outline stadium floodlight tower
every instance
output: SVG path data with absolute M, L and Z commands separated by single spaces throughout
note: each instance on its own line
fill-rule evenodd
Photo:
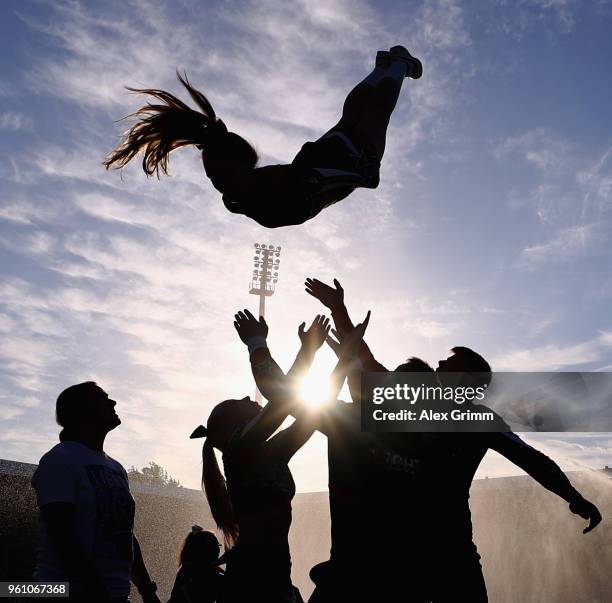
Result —
M 265 299 L 274 294 L 276 284 L 278 280 L 281 247 L 278 246 L 254 243 L 255 252 L 252 277 L 250 289 L 250 294 L 259 295 L 259 311 L 258 316 L 265 316 Z M 260 403 L 262 398 L 260 391 L 256 389 L 255 398 Z

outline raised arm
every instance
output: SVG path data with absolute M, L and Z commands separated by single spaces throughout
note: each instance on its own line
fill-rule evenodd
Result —
M 329 330 L 329 320 L 321 316 L 317 316 L 308 330 L 304 330 L 304 324 L 300 325 L 298 332 L 302 345 L 290 374 L 286 376 L 272 357 L 267 346 L 268 327 L 262 316 L 258 321 L 247 309 L 236 314 L 234 325 L 242 341 L 248 346 L 253 373 L 257 386 L 263 395 L 270 401 L 249 425 L 243 434 L 243 438 L 255 442 L 263 442 L 273 434 L 287 417 L 295 412 L 297 382 L 302 373 L 309 368 L 316 352 L 323 344 Z
M 551 459 L 526 443 L 517 435 L 512 432 L 492 434 L 490 447 L 521 468 L 548 490 L 555 493 L 569 503 L 570 511 L 589 521 L 589 525 L 582 532 L 587 533 L 596 527 L 602 520 L 601 514 L 595 505 L 584 498 L 571 484 L 569 480 L 556 463 Z
M 361 404 L 361 384 L 363 369 L 363 364 L 359 358 L 357 357 L 353 363 L 350 371 L 347 376 L 347 381 L 353 403 L 357 404 Z M 339 360 L 341 356 L 341 345 L 340 341 L 341 338 L 336 330 L 332 330 L 331 333 L 337 338 L 335 339 L 330 335 L 327 337 L 326 342 L 336 355 Z
M 316 430 L 321 428 L 321 421 L 325 422 L 328 409 L 323 407 L 313 407 L 301 402 L 298 397 L 297 403 L 293 405 L 295 420 L 289 427 L 272 437 L 266 444 L 268 452 L 281 458 L 284 462 L 288 462 L 297 451 L 303 446 Z M 369 321 L 370 311 L 363 322 L 347 333 L 339 350 L 339 360 L 330 377 L 329 400 L 334 402 L 339 394 L 347 374 L 351 369 L 352 364 L 356 359 L 358 349 Z M 297 396 L 297 390 L 294 390 L 294 396 Z M 333 413 L 333 409 L 328 410 Z
M 317 279 L 307 278 L 305 284 L 305 288 L 306 292 L 317 299 L 330 310 L 338 337 L 342 338 L 344 334 L 352 330 L 354 326 L 351 320 L 344 302 L 344 291 L 341 285 L 337 279 L 333 279 L 334 288 L 322 282 Z M 359 349 L 359 357 L 363 366 L 363 370 L 370 372 L 385 372 L 388 370 L 379 362 L 375 358 L 366 342 L 362 340 Z
M 359 372 L 362 370 L 362 363 L 359 356 L 359 352 L 365 331 L 369 323 L 371 313 L 369 310 L 364 321 L 345 333 L 342 338 L 341 342 L 334 342 L 332 346 L 338 358 L 338 362 L 330 378 L 330 397 L 337 398 L 342 387 L 345 379 L 356 371 Z M 332 338 L 327 337 L 328 341 Z
M 325 342 L 330 330 L 329 319 L 322 315 L 317 315 L 308 330 L 305 329 L 305 322 L 301 323 L 298 328 L 298 334 L 301 344 L 300 349 L 292 366 L 287 373 L 287 377 L 291 382 L 295 382 L 305 375 L 311 367 L 315 354 Z

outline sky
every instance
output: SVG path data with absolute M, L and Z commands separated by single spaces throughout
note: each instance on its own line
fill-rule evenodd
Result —
M 359 0 L 149 1 L 100 2 L 9 0 L 0 3 L 0 378 L 0 457 L 33 463 L 58 440 L 53 407 L 58 393 L 70 384 L 94 379 L 116 400 L 123 423 L 107 440 L 107 452 L 129 467 L 157 461 L 186 486 L 199 488 L 199 443 L 187 437 L 218 401 L 254 393 L 247 353 L 232 327 L 234 311 L 257 308 L 257 297 L 248 294 L 255 242 L 282 246 L 279 283 L 267 307 L 270 351 L 288 369 L 299 346 L 296 327 L 323 309 L 303 291 L 305 276 L 342 281 L 349 310 L 356 320 L 373 310 L 366 338 L 380 361 L 393 367 L 414 354 L 436 364 L 455 345 L 470 346 L 488 358 L 495 371 L 612 370 L 612 245 L 612 78 L 610 74 L 612 7 L 609 1 L 545 0 L 462 2 L 452 0 L 367 2 Z M 204 174 L 198 151 L 186 148 L 171 155 L 169 178 L 147 178 L 136 163 L 120 172 L 106 172 L 101 163 L 127 125 L 118 120 L 143 104 L 123 86 L 164 88 L 185 98 L 174 72 L 185 69 L 193 85 L 204 91 L 227 126 L 255 143 L 262 165 L 289 162 L 305 141 L 315 140 L 338 120 L 346 93 L 372 69 L 376 51 L 401 43 L 423 60 L 423 78 L 406 81 L 390 125 L 379 189 L 358 191 L 302 226 L 268 230 L 242 216 L 228 213 Z M 612 464 L 611 434 L 551 434 L 527 438 L 567 468 Z M 290 463 L 300 492 L 326 489 L 327 477 L 324 436 L 316 435 Z M 478 475 L 511 475 L 521 471 L 489 453 Z M 322 349 L 313 369 L 321 379 L 334 366 L 331 351 Z

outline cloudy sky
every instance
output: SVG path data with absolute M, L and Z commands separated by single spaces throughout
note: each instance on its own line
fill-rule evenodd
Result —
M 157 461 L 186 486 L 199 487 L 198 444 L 186 438 L 218 400 L 253 393 L 247 355 L 231 324 L 234 310 L 257 307 L 257 299 L 248 293 L 254 242 L 282 245 L 280 281 L 269 306 L 270 347 L 282 366 L 288 367 L 298 346 L 297 325 L 321 310 L 302 290 L 304 277 L 340 278 L 353 316 L 373 312 L 367 338 L 380 359 L 392 367 L 413 354 L 435 363 L 453 345 L 468 345 L 483 353 L 497 370 L 612 370 L 612 273 L 610 269 L 612 222 L 611 24 L 612 7 L 608 1 L 534 0 L 476 2 L 323 0 L 55 2 L 5 0 L 0 6 L 0 137 L 0 381 L 1 457 L 34 463 L 55 442 L 54 399 L 65 386 L 93 378 L 115 398 L 124 423 L 108 440 L 108 451 L 127 466 Z M 228 213 L 203 173 L 198 153 L 188 148 L 172 155 L 170 179 L 148 179 L 133 165 L 120 174 L 105 172 L 101 163 L 125 126 L 115 121 L 141 105 L 122 86 L 163 88 L 182 94 L 174 74 L 179 67 L 204 91 L 228 126 L 255 143 L 264 164 L 289 162 L 304 142 L 315 139 L 337 121 L 345 95 L 372 67 L 375 51 L 402 42 L 424 61 L 423 79 L 406 82 L 390 127 L 379 189 L 359 191 L 303 226 L 268 231 L 244 217 Z M 602 466 L 612 459 L 611 436 L 550 436 L 538 442 L 564 466 Z M 300 491 L 319 490 L 326 487 L 325 439 L 316 436 L 295 458 L 292 465 Z M 492 455 L 484 463 L 481 475 L 504 475 L 516 470 Z M 332 365 L 332 355 L 324 350 L 315 368 L 321 375 Z

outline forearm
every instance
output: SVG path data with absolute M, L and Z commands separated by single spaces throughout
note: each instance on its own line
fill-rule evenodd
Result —
M 293 423 L 289 427 L 272 438 L 269 442 L 275 455 L 283 459 L 283 461 L 288 463 L 294 455 L 310 439 L 319 424 L 313 415 L 308 416 L 304 413 L 299 413 Z
M 258 388 L 268 402 L 257 416 L 242 433 L 241 440 L 243 446 L 258 445 L 268 439 L 282 424 L 289 414 L 294 410 L 295 398 L 294 392 L 287 378 L 272 357 L 267 347 L 262 347 L 252 352 L 250 358 L 253 374 Z
M 143 559 L 141 548 L 136 537 L 134 535 L 133 540 L 134 558 L 131 573 L 131 579 L 133 583 L 137 588 L 139 592 L 142 596 L 155 594 L 156 588 L 155 584 L 151 579 Z
M 344 304 L 339 304 L 331 309 L 332 316 L 336 330 L 340 336 L 352 330 L 354 326 L 350 317 L 347 309 Z M 369 372 L 387 372 L 386 368 L 376 360 L 369 347 L 365 341 L 362 341 L 359 348 L 359 358 L 363 366 L 363 370 Z
M 137 538 L 134 535 L 133 540 L 133 544 L 134 558 L 131 571 L 131 579 L 134 585 L 139 589 L 140 589 L 142 585 L 149 583 L 151 581 L 142 556 L 142 552 Z
M 293 363 L 286 376 L 288 383 L 294 383 L 309 371 L 315 356 L 315 350 L 310 346 L 306 345 L 302 345 Z
M 330 308 L 333 321 L 334 321 L 334 325 L 339 334 L 342 335 L 352 330 L 354 327 L 345 304 L 343 303 Z
M 582 499 L 581 495 L 571 484 L 569 480 L 558 465 L 551 459 L 544 454 L 527 444 L 514 433 L 502 433 L 497 436 L 498 445 L 494 446 L 496 450 L 522 469 L 545 488 L 559 496 L 569 503 Z
M 529 474 L 545 488 L 561 497 L 570 504 L 583 498 L 580 494 L 572 485 L 567 477 L 556 463 L 542 454 L 546 462 L 546 467 L 540 467 L 536 470 L 527 471 Z
M 339 359 L 330 377 L 330 399 L 337 399 L 347 377 L 352 376 L 354 380 L 357 374 L 360 376 L 363 370 L 363 365 L 358 357 L 353 356 Z M 353 393 L 358 394 L 357 399 L 353 398 L 354 402 L 360 402 L 361 397 L 360 392 L 361 388 L 359 383 L 358 388 L 358 392 L 354 392 L 351 388 L 351 396 L 353 397 Z M 355 382 L 349 383 L 349 387 L 354 386 Z
M 261 347 L 250 354 L 251 370 L 257 386 L 263 397 L 272 402 L 277 402 L 282 399 L 286 399 L 286 394 L 289 381 L 278 364 L 277 364 L 267 347 Z

